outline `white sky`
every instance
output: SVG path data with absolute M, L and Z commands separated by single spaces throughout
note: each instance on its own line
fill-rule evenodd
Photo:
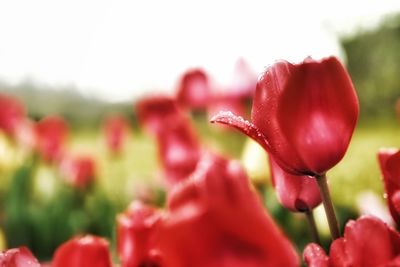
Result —
M 186 68 L 201 66 L 208 70 L 218 83 L 222 85 L 229 83 L 235 61 L 240 57 L 246 58 L 257 72 L 261 72 L 265 66 L 279 58 L 298 61 L 309 55 L 316 57 L 341 54 L 336 34 L 350 32 L 358 27 L 372 27 L 385 14 L 400 11 L 400 0 L 333 1 L 307 0 L 300 1 L 292 0 L 260 0 L 232 1 L 204 0 L 200 1 L 178 0 L 85 1 L 27 0 L 5 0 L 0 2 L 0 79 L 15 83 L 27 78 L 49 85 L 75 85 L 85 92 L 111 101 L 131 98 L 153 90 L 172 90 L 179 76 Z

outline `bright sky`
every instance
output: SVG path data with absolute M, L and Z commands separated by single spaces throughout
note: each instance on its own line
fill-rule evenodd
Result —
M 180 0 L 83 1 L 31 0 L 0 1 L 0 79 L 15 83 L 27 78 L 52 86 L 75 85 L 85 93 L 97 96 L 111 101 L 127 99 L 155 90 L 172 90 L 179 76 L 186 68 L 201 66 L 208 70 L 220 85 L 228 84 L 232 77 L 234 63 L 240 57 L 246 58 L 256 72 L 260 72 L 275 59 L 298 61 L 309 55 L 316 57 L 341 54 L 337 39 L 337 33 L 348 33 L 359 27 L 370 27 L 375 25 L 384 14 L 400 11 L 400 0 L 331 1 L 309 0 L 298 1 L 281 0 L 277 1 L 261 0 L 232 1 L 204 0 L 200 1 Z

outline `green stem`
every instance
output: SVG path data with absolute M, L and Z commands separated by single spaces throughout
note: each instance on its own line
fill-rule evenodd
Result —
M 324 207 L 330 230 L 333 241 L 334 240 L 340 237 L 340 233 L 338 224 L 334 209 L 329 190 L 327 182 L 327 179 L 325 174 L 316 176 L 315 177 L 317 181 L 322 199 Z
M 318 232 L 317 228 L 313 214 L 313 212 L 312 210 L 308 210 L 303 213 L 305 214 L 310 228 L 310 232 L 313 242 L 314 242 L 320 245 L 321 244 L 320 241 Z

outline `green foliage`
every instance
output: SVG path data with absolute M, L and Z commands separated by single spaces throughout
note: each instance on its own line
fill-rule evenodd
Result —
M 347 67 L 358 92 L 361 110 L 361 118 L 366 119 L 373 117 L 378 117 L 393 116 L 395 104 L 400 95 L 400 14 L 384 21 L 381 26 L 373 30 L 359 33 L 342 39 L 342 44 L 347 56 Z

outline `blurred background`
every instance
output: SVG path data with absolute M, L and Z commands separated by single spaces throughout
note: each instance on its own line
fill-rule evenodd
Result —
M 134 199 L 140 199 L 160 206 L 164 205 L 166 188 L 156 142 L 142 127 L 136 112 L 136 103 L 148 95 L 165 95 L 179 99 L 187 77 L 191 75 L 207 81 L 196 92 L 204 90 L 219 100 L 198 106 L 187 105 L 185 109 L 196 132 L 204 146 L 241 161 L 272 214 L 300 249 L 308 242 L 307 229 L 299 215 L 289 213 L 280 206 L 270 185 L 268 163 L 262 150 L 244 136 L 208 123 L 208 118 L 218 110 L 234 106 L 226 104 L 223 99 L 240 98 L 240 113 L 249 119 L 252 93 L 259 74 L 278 58 L 298 62 L 309 56 L 319 58 L 331 55 L 338 56 L 347 67 L 357 90 L 361 109 L 360 120 L 346 157 L 328 175 L 341 223 L 362 213 L 372 213 L 391 223 L 387 214 L 376 156 L 379 147 L 400 147 L 400 104 L 396 105 L 400 92 L 400 1 L 394 1 L 210 1 L 154 1 L 23 1 L 0 2 L 0 94 L 13 98 L 0 103 L 0 110 L 14 100 L 24 107 L 23 115 L 30 120 L 18 134 L 0 131 L 0 248 L 13 247 L 25 244 L 41 259 L 50 259 L 55 248 L 74 234 L 88 232 L 108 237 L 113 245 L 115 241 L 115 217 Z M 47 152 L 33 153 L 29 133 L 31 125 L 49 139 L 56 135 L 69 157 L 57 160 L 57 155 L 42 156 Z M 316 213 L 322 234 L 328 235 L 328 230 L 321 212 Z M 117 131 L 123 141 L 121 147 L 115 148 L 111 131 Z M 46 144 L 42 150 L 54 150 L 54 144 Z

